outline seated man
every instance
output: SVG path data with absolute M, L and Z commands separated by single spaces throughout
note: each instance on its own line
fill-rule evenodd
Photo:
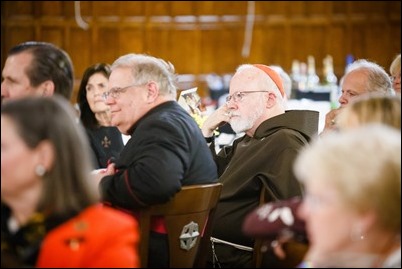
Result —
M 95 175 L 96 179 L 100 181 L 99 186 L 104 201 L 112 206 L 135 213 L 138 209 L 157 204 L 166 203 L 185 185 L 212 183 L 217 181 L 217 169 L 207 145 L 197 124 L 189 114 L 176 102 L 176 79 L 173 66 L 160 59 L 145 55 L 129 54 L 120 57 L 112 64 L 108 87 L 109 91 L 104 94 L 106 104 L 110 106 L 111 116 L 111 124 L 119 129 L 121 133 L 131 136 L 115 163 L 110 164 L 104 172 Z M 168 254 L 165 228 L 161 219 L 155 219 L 151 238 L 148 267 L 168 267 Z
M 394 94 L 392 87 L 391 81 L 384 68 L 373 62 L 368 61 L 364 59 L 361 59 L 354 62 L 348 67 L 346 72 L 340 82 L 341 91 L 341 95 L 339 98 L 340 107 L 332 110 L 327 113 L 325 119 L 325 126 L 323 132 L 335 129 L 338 127 L 336 123 L 338 114 L 346 106 L 355 98 L 360 95 L 372 92 L 376 92 L 386 94 Z
M 223 185 L 222 191 L 215 216 L 214 227 L 212 234 L 213 248 L 209 257 L 215 256 L 210 261 L 209 266 L 234 267 L 256 267 L 252 260 L 255 240 L 242 233 L 242 224 L 246 215 L 258 206 L 262 202 L 280 200 L 302 195 L 302 188 L 292 172 L 292 165 L 300 149 L 310 141 L 311 137 L 318 133 L 318 112 L 301 110 L 285 111 L 284 91 L 281 79 L 277 73 L 267 66 L 245 64 L 238 68 L 230 83 L 230 90 L 227 103 L 216 110 L 204 123 L 202 130 L 204 136 L 208 141 L 213 142 L 213 132 L 219 126 L 224 123 L 229 123 L 236 133 L 246 133 L 241 137 L 235 140 L 232 146 L 225 147 L 216 155 L 214 143 L 210 145 L 218 166 L 219 180 Z M 266 266 L 275 265 L 271 263 Z

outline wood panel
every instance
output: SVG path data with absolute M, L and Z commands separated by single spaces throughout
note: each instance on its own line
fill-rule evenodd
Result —
M 41 39 L 46 40 L 60 47 L 65 47 L 65 42 L 64 42 L 66 37 L 65 30 L 61 27 L 53 26 L 45 26 L 41 28 Z
M 8 1 L 2 1 L 2 17 L 3 19 L 3 15 L 8 18 L 10 17 L 25 16 L 32 17 L 35 13 L 34 2 L 32 1 L 12 1 L 14 2 Z
M 366 35 L 363 43 L 367 44 L 365 48 L 367 48 L 363 55 L 366 57 L 375 61 L 380 61 L 384 56 L 384 50 L 389 51 L 390 47 L 389 45 L 392 41 L 389 28 L 385 23 L 379 22 L 381 23 L 373 23 L 365 26 L 365 31 Z M 387 72 L 388 70 L 388 66 L 386 66 Z M 377 43 L 372 41 L 377 40 Z M 381 61 L 382 63 L 387 62 L 385 61 Z
M 219 65 L 219 61 L 220 57 L 218 57 L 216 47 L 220 46 L 221 44 L 217 42 L 219 38 L 219 33 L 213 29 L 203 29 L 200 33 L 200 54 L 202 57 L 200 64 L 199 72 L 204 74 L 211 73 L 216 73 L 215 67 Z
M 21 42 L 21 40 L 31 40 L 35 39 L 35 27 L 31 25 L 13 25 L 4 30 L 8 32 L 7 37 L 7 39 L 3 39 L 3 31 L 2 34 L 2 44 L 5 44 L 6 50 L 17 44 Z M 2 61 L 4 61 L 5 61 L 5 57 L 4 59 L 3 54 L 2 52 Z M 2 66 L 3 66 L 3 62 L 2 62 Z
M 342 75 L 345 69 L 346 63 L 346 55 L 351 54 L 350 48 L 345 41 L 347 40 L 347 29 L 346 24 L 342 23 L 337 24 L 333 24 L 330 28 L 328 34 L 329 38 L 327 38 L 327 54 L 334 56 L 335 61 L 334 70 L 335 74 L 338 74 L 338 79 Z
M 170 49 L 168 53 L 172 60 L 174 59 L 175 63 L 176 71 L 180 74 L 190 74 L 198 71 L 194 68 L 199 64 L 199 60 L 197 51 L 198 37 L 196 31 L 191 31 L 185 30 L 175 29 L 170 32 L 168 48 L 175 48 L 174 50 Z
M 117 40 L 115 46 L 119 46 L 119 52 L 117 56 L 115 57 L 129 53 L 140 53 L 145 52 L 145 45 L 143 41 L 145 39 L 144 34 L 145 30 L 143 28 L 139 27 L 125 27 L 120 30 L 120 35 L 118 43 Z
M 249 55 L 244 57 L 242 51 L 244 46 L 248 7 L 252 7 L 251 2 L 245 1 L 127 1 L 80 1 L 80 9 L 83 21 L 88 25 L 88 29 L 81 29 L 75 19 L 75 1 L 1 1 L 1 56 L 3 66 L 7 52 L 12 46 L 23 41 L 36 40 L 52 42 L 66 50 L 70 55 L 74 63 L 77 85 L 85 68 L 96 62 L 106 62 L 111 63 L 118 57 L 127 53 L 147 53 L 172 62 L 179 74 L 188 74 L 183 80 L 185 86 L 194 85 L 200 87 L 201 95 L 208 95 L 208 90 L 205 85 L 205 75 L 211 73 L 223 74 L 232 73 L 240 63 L 261 63 L 281 65 L 289 73 L 293 59 L 306 62 L 308 55 L 313 55 L 316 60 L 317 73 L 321 74 L 322 60 L 328 53 L 333 56 L 336 74 L 339 78 L 344 72 L 346 55 L 351 54 L 356 58 L 367 58 L 381 64 L 387 71 L 392 60 L 400 52 L 401 40 L 401 1 L 268 1 L 254 2 L 254 21 Z
M 59 1 L 46 1 L 39 6 L 39 13 L 43 15 L 41 16 L 56 17 L 61 17 L 65 16 L 64 7 L 63 2 Z
M 92 62 L 101 62 L 112 63 L 118 56 L 119 42 L 119 32 L 115 28 L 111 27 L 100 27 L 97 32 L 93 39 L 93 47 Z
M 282 65 L 282 55 L 276 52 L 281 51 L 285 43 L 283 39 L 287 37 L 283 34 L 286 32 L 284 25 L 271 25 L 269 26 L 259 25 L 255 32 L 255 36 L 253 39 L 253 45 L 252 49 L 254 58 L 251 62 L 258 62 L 263 64 L 267 64 Z
M 76 28 L 72 29 L 70 34 L 70 38 L 69 47 L 72 49 L 68 49 L 70 56 L 73 60 L 75 75 L 77 78 L 81 78 L 86 68 L 87 67 L 96 62 L 92 57 L 92 53 L 96 53 L 86 49 L 78 49 L 80 48 L 84 48 L 88 47 L 88 44 L 91 44 L 91 35 L 86 31 L 80 28 L 76 27 Z M 77 85 L 77 89 L 78 87 L 80 85 Z

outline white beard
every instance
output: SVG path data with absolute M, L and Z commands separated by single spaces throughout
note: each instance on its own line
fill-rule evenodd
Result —
M 246 118 L 244 117 L 234 117 L 234 118 L 230 120 L 230 124 L 234 132 L 238 134 L 239 133 L 245 132 L 252 128 L 254 125 L 257 119 L 258 119 L 263 115 L 264 111 L 262 104 L 257 106 L 255 110 L 252 112 L 250 116 Z M 233 113 L 233 114 L 238 115 L 237 113 Z

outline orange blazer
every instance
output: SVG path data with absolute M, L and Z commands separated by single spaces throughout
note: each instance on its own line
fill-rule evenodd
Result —
M 138 252 L 139 234 L 137 221 L 131 216 L 123 212 L 99 204 L 86 209 L 77 216 L 49 232 L 43 240 L 36 266 L 42 268 L 115 268 L 140 267 L 140 262 Z

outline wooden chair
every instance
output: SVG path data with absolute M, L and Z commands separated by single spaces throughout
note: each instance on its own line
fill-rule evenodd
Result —
M 210 243 L 210 237 L 212 230 L 213 217 L 222 187 L 221 183 L 199 185 L 185 186 L 178 192 L 172 200 L 165 204 L 152 206 L 141 211 L 139 220 L 140 230 L 140 257 L 142 267 L 146 267 L 148 263 L 148 255 L 151 217 L 156 216 L 163 216 L 164 218 L 168 236 L 169 250 L 170 267 L 175 268 L 205 267 L 206 251 Z

